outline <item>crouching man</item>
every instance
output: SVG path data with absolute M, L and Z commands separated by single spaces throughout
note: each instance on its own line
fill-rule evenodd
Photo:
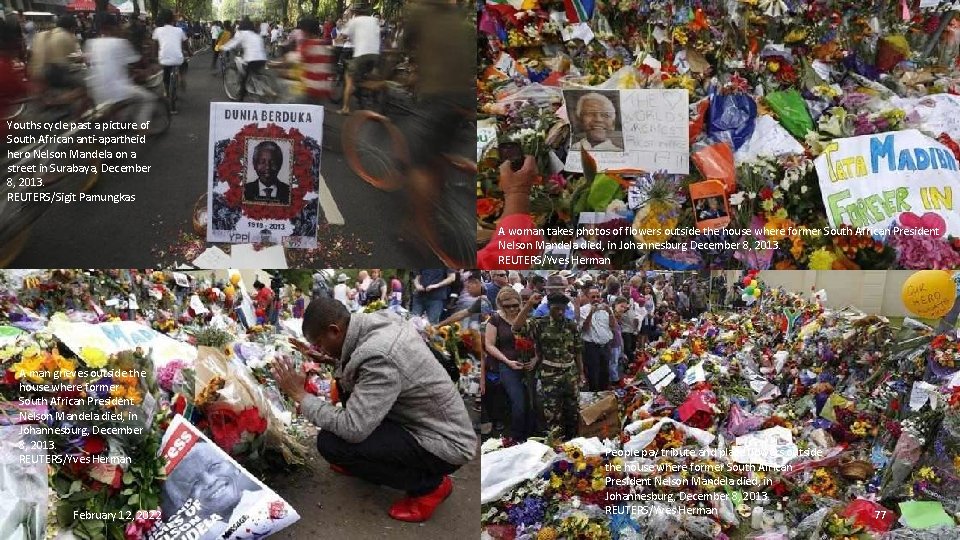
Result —
M 280 361 L 273 371 L 280 389 L 299 404 L 300 413 L 320 428 L 317 443 L 319 452 L 336 472 L 405 491 L 408 495 L 392 505 L 388 513 L 394 519 L 413 522 L 426 521 L 454 488 L 448 475 L 475 457 L 478 443 L 464 403 L 450 377 L 432 354 L 413 325 L 388 312 L 350 314 L 339 301 L 321 296 L 309 304 L 303 318 L 303 332 L 311 347 L 295 342 L 311 359 L 332 364 L 344 407 L 337 407 L 304 391 L 305 376 L 286 361 Z

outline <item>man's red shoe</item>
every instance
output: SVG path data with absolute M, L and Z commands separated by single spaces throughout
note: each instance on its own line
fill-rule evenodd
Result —
M 449 496 L 453 489 L 453 485 L 452 481 L 449 477 L 445 476 L 440 485 L 433 491 L 427 494 L 416 497 L 406 497 L 398 501 L 392 505 L 389 511 L 390 517 L 397 520 L 409 522 L 420 522 L 427 521 L 432 515 L 439 505 Z
M 334 464 L 329 465 L 330 470 L 338 474 L 346 476 L 353 476 L 349 471 L 342 467 Z

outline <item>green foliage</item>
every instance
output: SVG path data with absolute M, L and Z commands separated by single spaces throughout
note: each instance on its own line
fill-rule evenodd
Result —
M 54 475 L 51 483 L 59 498 L 56 511 L 57 524 L 61 530 L 71 530 L 76 537 L 82 540 L 125 540 L 124 529 L 127 523 L 133 520 L 139 510 L 155 510 L 159 508 L 162 483 L 165 477 L 163 460 L 159 455 L 162 429 L 156 424 L 142 444 L 127 449 L 132 463 L 122 477 L 122 485 L 119 492 L 109 489 L 93 489 L 92 485 L 85 485 L 84 481 L 69 476 L 69 468 L 61 467 Z M 95 520 L 81 520 L 74 517 L 79 512 L 113 513 L 119 518 L 111 521 Z

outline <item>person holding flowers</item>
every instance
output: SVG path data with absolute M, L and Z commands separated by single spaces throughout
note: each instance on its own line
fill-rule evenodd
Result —
M 540 296 L 535 294 L 527 301 L 514 323 L 514 331 L 527 331 L 537 343 L 537 368 L 542 389 L 542 404 L 548 432 L 559 429 L 564 441 L 577 437 L 579 417 L 579 386 L 587 382 L 582 359 L 583 343 L 576 323 L 564 316 L 570 299 L 565 294 L 554 292 L 548 296 L 549 313 L 546 317 L 528 318 L 529 314 L 540 304 Z
M 535 429 L 535 420 L 532 408 L 527 406 L 530 402 L 525 383 L 525 372 L 533 368 L 534 361 L 523 363 L 520 359 L 520 351 L 517 345 L 518 338 L 514 330 L 515 323 L 521 311 L 521 296 L 513 287 L 502 287 L 496 298 L 497 309 L 488 321 L 484 335 L 484 351 L 497 363 L 501 384 L 507 395 L 510 408 L 510 437 L 516 441 L 525 441 Z

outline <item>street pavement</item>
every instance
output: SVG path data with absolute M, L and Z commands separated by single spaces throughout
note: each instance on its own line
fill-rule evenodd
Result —
M 174 117 L 167 133 L 135 148 L 140 154 L 137 163 L 153 166 L 148 174 L 102 174 L 91 194 L 134 194 L 135 203 L 79 203 L 54 205 L 33 225 L 28 245 L 10 267 L 29 268 L 79 267 L 103 268 L 164 266 L 187 262 L 183 244 L 202 245 L 202 239 L 193 233 L 191 221 L 194 204 L 207 190 L 208 164 L 209 103 L 226 100 L 220 78 L 210 72 L 211 54 L 207 51 L 193 57 L 186 75 L 187 87 L 181 98 L 180 114 Z M 406 237 L 405 217 L 397 196 L 380 191 L 364 182 L 349 169 L 341 152 L 340 144 L 342 117 L 334 113 L 335 105 L 326 107 L 321 173 L 344 220 L 343 226 L 321 225 L 320 250 L 305 258 L 288 256 L 295 266 L 421 268 L 439 266 L 439 261 Z
M 479 449 L 476 457 L 451 475 L 455 489 L 428 522 L 418 524 L 395 521 L 386 514 L 391 504 L 403 496 L 402 492 L 338 474 L 330 470 L 327 462 L 316 452 L 314 430 L 310 429 L 310 436 L 301 442 L 310 449 L 307 469 L 294 474 L 278 473 L 269 475 L 264 481 L 295 508 L 301 516 L 300 521 L 276 535 L 276 539 L 309 540 L 320 538 L 388 538 L 392 540 L 420 540 L 424 538 L 474 538 L 477 534 L 477 524 L 480 520 L 480 464 Z M 474 410 L 468 409 L 476 422 L 478 415 Z

